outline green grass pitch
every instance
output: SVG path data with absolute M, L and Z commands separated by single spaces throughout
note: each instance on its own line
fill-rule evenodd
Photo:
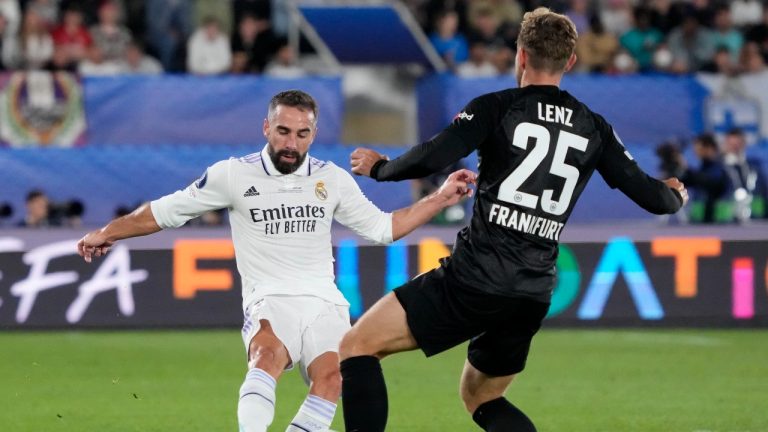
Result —
M 541 431 L 744 432 L 768 431 L 768 330 L 561 330 L 545 329 L 535 338 L 527 368 L 512 386 L 507 396 L 532 417 Z M 245 365 L 241 340 L 237 331 L 62 332 L 0 332 L 0 431 L 236 431 L 236 400 Z M 427 360 L 418 352 L 398 355 L 383 361 L 390 397 L 389 431 L 478 431 L 464 410 L 456 392 L 466 347 L 461 347 Z M 307 392 L 298 372 L 288 372 L 279 383 L 276 419 L 271 430 L 283 431 Z M 333 429 L 344 430 L 339 411 Z

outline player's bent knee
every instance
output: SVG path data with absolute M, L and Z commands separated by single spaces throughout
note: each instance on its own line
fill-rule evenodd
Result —
M 286 366 L 283 361 L 280 360 L 280 353 L 278 348 L 267 346 L 257 346 L 252 348 L 249 361 L 249 368 L 259 368 L 266 371 L 274 376 L 274 373 L 278 373 Z
M 339 355 L 341 360 L 346 360 L 347 358 L 359 356 L 378 356 L 378 349 L 372 344 L 371 344 L 369 339 L 361 337 L 361 333 L 354 328 L 343 337 L 339 347 Z
M 320 374 L 314 378 L 311 384 L 311 392 L 319 397 L 329 401 L 334 402 L 338 399 L 341 393 L 342 379 L 341 375 L 338 369 L 334 369 Z

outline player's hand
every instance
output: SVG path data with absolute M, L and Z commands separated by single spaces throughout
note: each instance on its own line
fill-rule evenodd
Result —
M 437 192 L 437 196 L 442 199 L 445 208 L 456 204 L 464 197 L 471 197 L 474 191 L 468 186 L 476 184 L 477 178 L 477 174 L 467 169 L 460 169 L 450 174 Z
M 350 158 L 351 170 L 354 174 L 366 176 L 370 177 L 371 170 L 374 164 L 380 160 L 390 160 L 387 156 L 381 154 L 373 150 L 365 148 L 357 148 L 351 153 Z
M 103 231 L 100 229 L 91 232 L 87 234 L 78 242 L 77 247 L 78 253 L 85 261 L 89 263 L 92 261 L 92 257 L 97 257 L 105 255 L 114 243 L 113 241 L 108 241 L 106 236 Z
M 677 178 L 673 177 L 663 181 L 667 186 L 679 192 L 683 200 L 683 206 L 687 203 L 689 198 L 687 190 L 682 182 L 680 182 Z

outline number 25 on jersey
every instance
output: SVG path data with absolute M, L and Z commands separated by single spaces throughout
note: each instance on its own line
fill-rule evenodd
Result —
M 523 122 L 516 127 L 513 138 L 513 145 L 526 151 L 530 137 L 535 139 L 534 147 L 521 163 L 501 184 L 499 188 L 498 199 L 507 202 L 534 209 L 538 206 L 540 196 L 520 191 L 521 186 L 540 166 L 550 149 L 551 135 L 548 129 L 543 126 L 527 122 Z M 541 207 L 543 211 L 555 215 L 562 215 L 568 208 L 580 174 L 579 170 L 574 166 L 564 163 L 569 147 L 584 152 L 589 142 L 586 138 L 561 130 L 555 145 L 555 151 L 549 173 L 566 179 L 558 201 L 553 200 L 554 189 L 544 189 L 541 194 Z

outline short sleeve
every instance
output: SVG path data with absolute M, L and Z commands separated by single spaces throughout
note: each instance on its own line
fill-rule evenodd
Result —
M 199 216 L 208 211 L 231 207 L 232 203 L 229 191 L 229 177 L 230 161 L 221 161 L 209 167 L 201 177 L 186 188 L 158 199 L 150 203 L 152 211 L 158 225 L 162 228 L 173 228 L 181 226 L 189 220 Z
M 336 171 L 339 184 L 340 201 L 334 212 L 334 218 L 343 225 L 348 227 L 363 237 L 373 242 L 386 244 L 392 242 L 392 215 L 381 210 L 368 200 L 350 174 L 340 168 L 333 166 Z

